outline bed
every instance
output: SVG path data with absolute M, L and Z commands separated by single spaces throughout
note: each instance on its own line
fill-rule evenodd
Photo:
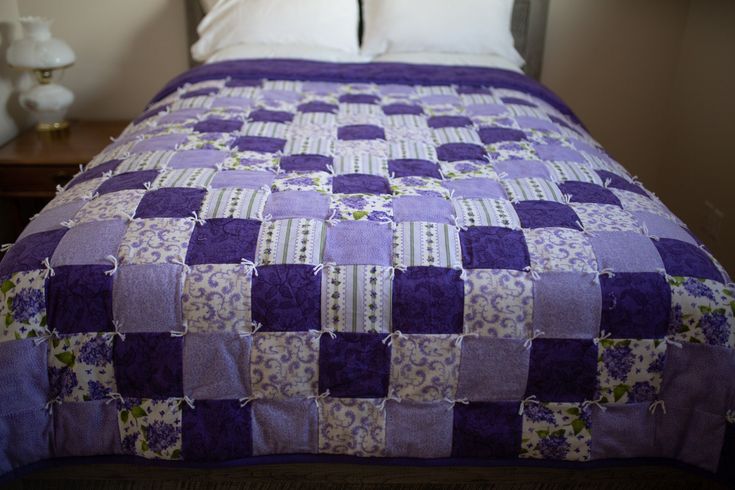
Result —
M 494 68 L 272 59 L 226 61 L 196 66 L 168 83 L 120 136 L 69 183 L 26 228 L 0 263 L 0 472 L 8 481 L 35 469 L 62 465 L 50 475 L 129 478 L 130 468 L 115 470 L 105 463 L 134 465 L 134 474 L 181 480 L 193 474 L 178 468 L 198 468 L 207 475 L 272 473 L 264 465 L 312 464 L 299 472 L 369 473 L 371 465 L 424 466 L 412 482 L 449 474 L 433 467 L 473 468 L 452 473 L 458 482 L 501 467 L 523 468 L 521 483 L 546 468 L 602 470 L 602 479 L 623 479 L 654 465 L 653 479 L 688 483 L 732 471 L 735 376 L 735 293 L 728 274 L 690 230 L 598 144 L 563 101 L 528 75 Z M 530 75 L 539 75 L 546 2 L 517 1 L 513 30 Z M 401 480 L 405 474 L 380 468 L 381 482 Z M 364 470 L 340 470 L 338 463 L 366 465 Z M 194 18 L 199 3 L 188 3 Z

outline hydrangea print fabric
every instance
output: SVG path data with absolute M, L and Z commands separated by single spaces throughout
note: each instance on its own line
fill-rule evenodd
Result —
M 246 462 L 253 456 L 296 454 L 487 460 L 587 461 L 614 458 L 671 458 L 715 472 L 735 411 L 735 291 L 725 270 L 673 214 L 605 152 L 558 97 L 526 77 L 503 70 L 375 63 L 357 65 L 275 60 L 214 63 L 191 70 L 171 82 L 130 125 L 51 201 L 0 261 L 0 399 L 0 474 L 60 456 L 121 455 L 158 460 Z

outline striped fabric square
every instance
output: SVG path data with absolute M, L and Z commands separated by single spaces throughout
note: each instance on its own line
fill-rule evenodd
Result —
M 219 92 L 219 96 L 224 97 L 230 98 L 234 97 L 241 98 L 253 98 L 261 90 L 257 87 L 244 86 L 242 87 L 225 87 L 221 88 Z
M 545 111 L 539 109 L 535 107 L 530 107 L 525 105 L 515 104 L 507 104 L 506 107 L 512 116 L 528 116 L 537 118 L 545 120 L 549 119 Z
M 211 108 L 214 101 L 214 99 L 205 95 L 200 97 L 194 97 L 176 100 L 170 105 L 171 112 L 180 110 L 189 109 L 200 108 L 207 109 Z
M 578 181 L 592 183 L 602 185 L 603 183 L 599 175 L 591 168 L 584 164 L 576 163 L 554 162 L 547 162 L 547 166 L 550 172 L 552 179 L 557 182 Z
M 166 167 L 171 159 L 176 153 L 175 151 L 151 151 L 132 155 L 124 160 L 115 170 L 115 174 L 120 174 L 134 171 L 160 169 Z
M 380 333 L 390 333 L 392 290 L 391 268 L 374 265 L 336 265 L 330 264 L 325 266 L 322 279 L 322 328 L 341 332 Z
M 434 162 L 437 161 L 437 155 L 435 146 L 416 140 L 404 140 L 398 141 L 390 142 L 388 146 L 388 157 L 390 160 L 403 159 L 415 159 L 426 160 Z
M 284 155 L 294 155 L 299 154 L 318 155 L 333 156 L 335 153 L 335 139 L 331 138 L 304 136 L 293 136 L 288 139 L 283 151 Z
M 236 187 L 232 188 L 211 189 L 207 194 L 203 202 L 200 215 L 203 219 L 214 218 L 234 218 L 263 220 L 263 211 L 270 192 Z
M 308 219 L 287 219 L 267 222 L 262 225 L 258 241 L 256 256 L 257 265 L 290 264 L 308 264 L 315 265 L 320 264 L 322 260 L 326 236 L 326 228 L 323 221 Z
M 455 211 L 459 222 L 465 227 L 474 226 L 491 226 L 517 229 L 521 228 L 520 220 L 511 202 L 504 199 L 488 199 L 484 198 L 470 199 L 453 199 Z
M 429 128 L 425 117 L 411 114 L 401 114 L 399 115 L 392 115 L 384 118 L 383 123 L 388 128 L 394 127 L 396 128 L 400 127 L 417 128 Z
M 512 179 L 500 180 L 510 201 L 539 200 L 543 200 L 564 203 L 565 201 L 564 195 L 560 188 L 553 182 L 545 179 L 535 178 L 522 178 L 518 179 Z
M 301 93 L 302 91 L 303 82 L 299 81 L 283 80 L 264 80 L 261 88 L 265 91 L 272 90 L 297 92 Z
M 477 131 L 471 128 L 457 127 L 447 127 L 432 130 L 432 137 L 436 146 L 451 143 L 468 143 L 481 145 L 482 142 Z
M 287 136 L 288 125 L 275 122 L 251 122 L 244 126 L 240 133 L 242 135 L 247 136 L 268 137 L 270 138 L 285 139 Z
M 388 177 L 388 162 L 386 158 L 364 153 L 354 154 L 341 155 L 335 158 L 333 165 L 333 171 L 335 175 L 339 175 L 355 173 L 362 174 L 376 175 Z
M 168 169 L 160 173 L 153 182 L 152 188 L 175 187 L 200 188 L 205 188 L 209 186 L 218 171 L 215 169 L 200 167 L 195 168 L 179 169 Z
M 404 222 L 397 225 L 393 236 L 394 266 L 429 266 L 451 268 L 462 268 L 460 241 L 456 227 L 446 224 L 422 222 Z
M 334 114 L 323 112 L 307 112 L 309 113 L 300 112 L 295 114 L 291 126 L 313 126 L 332 127 L 336 128 L 338 124 L 337 116 Z

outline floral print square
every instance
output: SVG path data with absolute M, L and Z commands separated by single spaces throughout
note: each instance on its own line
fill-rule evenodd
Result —
M 592 248 L 585 236 L 580 232 L 566 228 L 537 228 L 537 229 L 523 229 L 528 247 L 531 263 L 531 270 L 538 273 L 547 272 L 597 272 L 597 262 Z
M 331 208 L 330 215 L 333 219 L 340 220 L 363 221 L 390 222 L 393 218 L 392 196 L 388 195 L 364 194 L 333 194 L 331 198 Z
M 250 364 L 250 374 L 252 393 L 271 399 L 277 399 L 316 396 L 318 388 L 318 366 L 319 346 L 318 337 L 310 332 L 269 332 L 253 334 Z
M 450 199 L 450 193 L 442 184 L 441 180 L 429 177 L 413 176 L 408 177 L 396 178 L 390 179 L 390 183 L 391 191 L 394 196 L 423 196 L 438 197 L 446 199 Z
M 328 172 L 314 171 L 315 172 L 293 173 L 288 173 L 277 176 L 272 185 L 273 192 L 296 191 L 313 191 L 325 194 L 331 193 L 332 187 L 332 177 Z
M 361 266 L 357 265 L 337 265 L 327 264 L 324 269 L 322 281 L 322 324 L 324 328 L 341 332 L 384 333 L 390 330 L 392 290 L 391 268 L 374 265 Z
M 667 345 L 663 340 L 653 339 L 634 340 L 630 339 L 601 339 L 599 343 L 598 368 L 598 396 L 602 403 L 643 403 L 650 402 L 656 399 L 660 390 Z
M 97 221 L 117 219 L 128 219 L 133 216 L 145 192 L 144 190 L 122 190 L 101 195 L 87 202 L 78 212 L 73 219 L 76 224 L 80 224 L 93 221 Z
M 45 285 L 45 271 L 38 270 L 19 272 L 0 278 L 0 342 L 42 336 L 47 324 Z
M 127 264 L 137 264 L 182 263 L 185 259 L 190 238 L 194 228 L 195 222 L 189 219 L 165 218 L 152 218 L 150 219 L 135 219 L 130 222 L 121 243 L 118 254 L 121 262 Z
M 161 400 L 127 398 L 118 403 L 118 424 L 123 453 L 151 459 L 178 460 L 182 459 L 182 438 L 181 433 L 183 400 L 172 398 Z
M 251 302 L 252 268 L 238 264 L 204 264 L 192 266 L 190 272 L 186 275 L 184 293 L 182 297 L 183 318 L 191 332 L 234 332 L 243 333 L 252 331 Z
M 728 286 L 713 280 L 688 277 L 678 277 L 669 276 L 668 281 L 672 294 L 672 312 L 670 317 L 669 334 L 673 340 L 681 342 L 689 342 L 735 348 L 735 291 L 732 286 Z
M 290 264 L 307 264 L 316 265 L 321 263 L 323 255 L 326 237 L 326 228 L 323 221 L 303 218 L 297 219 L 274 220 L 262 224 L 258 240 L 256 254 L 257 265 Z
M 617 206 L 608 204 L 580 203 L 571 203 L 570 206 L 578 216 L 583 229 L 587 232 L 601 232 L 616 231 L 621 232 L 626 231 L 641 232 L 641 226 L 633 215 Z
M 464 333 L 477 334 L 484 337 L 523 339 L 528 338 L 533 319 L 533 281 L 524 271 L 493 269 L 469 269 L 465 271 L 467 276 L 464 285 Z
M 393 339 L 390 375 L 390 386 L 391 394 L 403 400 L 427 402 L 449 399 L 454 399 L 458 381 L 461 348 L 456 341 L 458 337 L 453 335 L 441 335 L 407 334 Z
M 440 162 L 440 170 L 444 179 L 464 179 L 480 177 L 481 178 L 498 179 L 498 174 L 492 165 L 486 162 L 470 161 L 458 161 L 454 162 Z
M 80 402 L 84 401 L 106 399 L 109 394 L 117 391 L 112 360 L 113 336 L 100 333 L 64 335 L 51 338 L 48 363 L 49 379 L 53 397 L 59 397 L 63 401 Z
M 490 160 L 493 161 L 518 160 L 538 160 L 538 156 L 530 141 L 505 141 L 486 145 L 486 150 Z
M 591 451 L 591 410 L 579 404 L 567 403 L 532 403 L 525 403 L 523 414 L 523 427 L 521 451 L 519 457 L 524 458 L 574 461 L 586 461 L 590 459 Z
M 379 457 L 385 455 L 385 431 L 386 423 L 385 410 L 381 409 L 379 405 L 382 400 L 374 399 L 334 398 L 328 397 L 319 403 L 319 438 L 318 445 L 319 453 L 338 454 L 344 454 L 363 457 Z

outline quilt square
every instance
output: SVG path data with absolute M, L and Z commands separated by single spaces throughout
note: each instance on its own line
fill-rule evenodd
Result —
M 147 182 L 153 182 L 156 178 L 159 172 L 158 170 L 147 170 L 143 171 L 135 171 L 117 174 L 103 182 L 97 190 L 97 193 L 101 196 L 109 193 L 127 190 L 145 190 L 144 184 Z
M 184 134 L 165 134 L 167 135 L 154 136 L 140 141 L 131 149 L 131 153 L 140 153 L 161 151 L 168 150 L 175 150 L 180 145 L 187 141 L 187 136 Z
M 402 400 L 426 402 L 433 402 L 455 398 L 459 375 L 461 349 L 456 341 L 457 336 L 449 335 L 433 335 L 412 334 L 399 336 L 392 341 L 392 352 L 390 372 L 390 393 Z
M 526 272 L 515 270 L 491 269 L 467 269 L 464 284 L 464 333 L 477 334 L 482 337 L 526 339 L 531 331 L 533 316 L 533 281 Z
M 591 449 L 591 459 L 644 457 L 656 451 L 654 443 L 656 418 L 651 416 L 648 410 L 650 403 L 637 403 L 624 405 L 607 405 L 605 411 L 593 410 L 591 424 L 595 430 L 595 437 Z M 630 437 L 631 434 L 636 434 L 635 438 Z
M 603 184 L 597 173 L 588 164 L 578 163 L 556 162 L 551 162 L 546 164 L 552 179 L 558 182 L 574 181 L 592 183 L 599 185 Z
M 265 207 L 269 198 L 269 193 L 261 190 L 257 190 L 238 188 L 224 188 L 222 189 L 212 189 L 208 191 L 202 204 L 200 216 L 204 219 L 217 218 L 251 219 L 262 220 Z
M 486 145 L 486 150 L 490 161 L 498 163 L 505 162 L 512 164 L 518 162 L 523 162 L 528 169 L 533 161 L 540 162 L 536 153 L 531 143 L 524 141 L 519 142 L 502 142 L 489 145 Z M 549 175 L 548 168 L 544 165 L 544 171 L 547 177 Z M 522 174 L 519 170 L 516 174 Z
M 540 228 L 538 229 L 524 229 L 523 233 L 528 247 L 532 271 L 539 273 L 546 272 L 575 272 L 588 273 L 597 272 L 597 262 L 593 250 L 585 236 L 580 232 L 566 228 Z
M 610 269 L 616 272 L 630 273 L 637 272 L 657 272 L 663 269 L 664 265 L 652 240 L 638 232 L 598 232 L 588 239 L 596 255 L 599 269 Z
M 439 171 L 445 180 L 449 181 L 462 179 L 477 178 L 498 179 L 499 176 L 495 166 L 487 162 L 473 161 L 458 161 L 456 162 L 441 162 L 439 165 Z
M 540 401 L 548 402 L 580 402 L 593 399 L 597 380 L 596 372 L 597 368 L 597 347 L 591 339 L 557 339 L 537 338 L 532 344 L 530 359 L 529 373 L 526 391 L 527 396 L 536 395 Z
M 437 157 L 439 160 L 449 162 L 463 160 L 485 160 L 486 152 L 484 147 L 478 144 L 466 143 L 446 143 L 437 147 Z
M 467 399 L 472 402 L 479 401 L 519 400 L 523 398 L 526 388 L 529 366 L 529 350 L 525 348 L 523 340 L 465 337 L 461 347 L 461 359 L 456 396 L 459 399 Z
M 214 132 L 217 133 L 230 133 L 238 131 L 243 125 L 243 121 L 239 119 L 210 118 L 197 122 L 192 129 L 197 132 L 204 133 Z
M 176 399 L 158 400 L 131 398 L 127 398 L 118 407 L 118 424 L 123 453 L 153 459 L 178 460 L 182 458 L 181 450 L 182 444 L 181 436 L 182 402 Z
M 419 105 L 403 103 L 396 102 L 391 104 L 385 105 L 382 108 L 383 112 L 386 116 L 407 115 L 423 115 L 424 112 L 422 107 Z
M 124 159 L 122 163 L 116 169 L 116 174 L 123 174 L 129 172 L 133 172 L 153 170 L 160 170 L 167 167 L 168 163 L 176 151 L 164 150 L 159 151 L 133 152 L 134 154 Z M 186 135 L 180 135 L 184 137 L 183 141 L 186 142 Z M 137 144 L 146 142 L 144 140 Z
M 322 324 L 325 329 L 341 332 L 370 333 L 386 333 L 390 331 L 392 292 L 391 268 L 374 265 L 327 265 L 324 269 L 322 283 Z
M 540 161 L 529 160 L 508 159 L 510 160 L 496 160 L 491 163 L 496 172 L 502 175 L 507 179 L 528 179 L 533 178 L 545 180 L 550 180 L 551 176 L 546 164 Z
M 490 226 L 472 226 L 459 232 L 461 244 L 463 266 L 467 269 L 508 269 L 521 271 L 530 265 L 529 252 L 523 232 L 506 228 Z
M 38 233 L 62 229 L 67 229 L 60 223 L 65 222 L 73 219 L 80 210 L 88 201 L 80 200 L 49 209 L 45 209 L 32 220 L 26 226 L 16 240 L 16 245 L 25 238 Z
M 206 188 L 210 186 L 214 178 L 217 173 L 217 169 L 211 168 L 197 167 L 195 168 L 188 168 L 178 169 L 168 168 L 161 171 L 154 181 L 152 187 L 156 189 L 163 188 Z
M 510 201 L 552 201 L 558 203 L 565 203 L 565 198 L 560 188 L 554 183 L 549 180 L 538 178 L 520 178 L 516 179 L 506 179 L 501 182 Z
M 441 180 L 429 177 L 413 176 L 412 177 L 392 178 L 390 184 L 391 190 L 394 196 L 414 196 L 435 197 L 445 199 L 449 199 L 451 194 L 442 184 Z
M 160 264 L 164 263 L 179 264 L 183 262 L 186 256 L 186 252 L 195 223 L 192 219 L 161 218 L 137 220 L 131 221 L 123 238 L 118 253 L 121 264 Z
M 54 275 L 48 278 L 46 293 L 49 328 L 57 330 L 62 333 L 103 332 L 112 330 L 112 277 L 105 274 L 109 266 L 85 265 L 81 266 L 62 266 L 54 268 Z
M 662 377 L 667 347 L 667 343 L 662 340 L 602 339 L 599 344 L 598 371 L 598 396 L 602 403 L 650 403 L 657 399 L 661 387 Z
M 50 261 L 52 267 L 72 265 L 110 265 L 108 257 L 117 255 L 117 251 L 126 230 L 126 223 L 121 220 L 109 220 L 107 221 L 98 221 L 85 223 L 73 226 L 64 236 L 59 243 Z M 94 241 L 89 239 L 95 237 Z
M 507 141 L 522 141 L 526 139 L 525 132 L 515 129 L 496 127 L 482 127 L 477 131 L 481 139 L 482 143 L 487 145 Z
M 439 129 L 437 128 L 460 127 L 473 127 L 473 121 L 469 118 L 465 116 L 451 116 L 445 115 L 443 116 L 432 116 L 427 119 L 427 123 L 430 128 Z
M 365 457 L 377 457 L 385 455 L 386 425 L 386 412 L 379 407 L 380 400 L 370 399 L 340 398 L 327 397 L 319 406 L 319 422 L 318 449 L 319 453 L 336 454 L 344 454 Z
M 462 333 L 464 297 L 463 291 L 464 285 L 460 271 L 451 269 L 432 267 L 408 267 L 406 271 L 396 270 L 393 286 L 392 330 L 405 333 L 428 334 L 457 334 Z
M 52 456 L 53 419 L 41 410 L 29 410 L 0 417 L 0 439 L 3 445 L 3 455 L 0 461 L 0 468 L 5 473 L 11 473 L 14 468 L 44 460 Z M 11 460 L 11 450 L 13 455 Z
M 593 183 L 574 181 L 567 181 L 559 184 L 559 187 L 564 194 L 569 195 L 572 203 L 591 203 L 605 205 L 611 205 L 621 207 L 621 202 L 614 193 L 602 186 Z
M 324 172 L 328 171 L 329 167 L 333 162 L 333 157 L 324 155 L 314 154 L 298 154 L 296 155 L 290 155 L 281 157 L 279 164 L 281 169 L 287 172 L 303 172 L 320 171 Z
M 339 127 L 337 137 L 341 140 L 366 140 L 385 139 L 385 133 L 382 127 L 368 124 L 354 124 L 356 125 L 351 125 Z
M 592 438 L 591 427 L 591 409 L 582 407 L 578 404 L 566 403 L 540 403 L 526 405 L 523 415 L 523 431 L 520 457 L 525 458 L 572 461 L 586 461 L 590 459 Z
M 181 265 L 165 264 L 153 265 L 129 265 L 120 267 L 116 273 L 112 298 L 114 318 L 119 321 L 121 332 L 167 332 L 181 329 L 182 319 L 181 304 L 180 300 L 182 293 L 182 269 Z
M 463 145 L 448 147 L 450 153 L 455 150 L 471 152 L 483 147 L 480 144 L 480 139 L 475 128 L 455 127 L 445 127 L 443 128 L 433 128 L 430 133 L 433 143 L 438 146 L 448 145 Z M 467 160 L 484 160 L 484 156 L 479 158 L 479 153 L 475 153 L 475 156 L 467 156 L 460 159 Z M 436 109 L 431 112 L 440 113 Z
M 45 272 L 40 270 L 20 272 L 0 278 L 0 320 L 0 342 L 36 337 L 44 334 L 44 329 L 47 323 L 46 302 L 46 283 Z
M 672 308 L 669 327 L 669 334 L 675 341 L 707 344 L 733 348 L 735 344 L 735 290 L 716 281 L 679 276 L 667 278 L 672 294 Z
M 391 194 L 390 184 L 386 178 L 375 175 L 361 174 L 345 174 L 333 177 L 332 188 L 334 193 L 345 194 Z
M 453 218 L 453 211 L 451 201 L 440 197 L 428 196 L 400 196 L 393 199 L 393 212 L 394 220 L 398 223 L 414 221 L 415 222 L 426 222 L 450 224 L 454 223 Z
M 294 219 L 277 220 L 262 223 L 256 249 L 256 264 L 261 265 L 288 264 L 309 264 L 316 265 L 322 263 L 327 232 L 324 221 L 300 218 Z
M 647 232 L 651 237 L 674 239 L 695 245 L 699 245 L 698 241 L 687 227 L 678 223 L 672 219 L 661 216 L 657 214 L 646 212 L 634 212 L 634 218 Z
M 390 161 L 401 161 L 405 160 L 409 162 L 430 162 L 436 165 L 437 158 L 435 147 L 419 138 L 401 138 L 395 141 L 391 141 L 388 147 L 388 157 Z M 401 165 L 395 165 L 400 168 Z
M 569 147 L 564 146 L 560 144 L 546 144 L 542 145 L 534 145 L 534 148 L 540 159 L 551 162 L 577 162 L 581 163 L 585 162 L 584 157 L 578 152 Z
M 388 195 L 352 194 L 333 194 L 331 200 L 331 219 L 339 220 L 362 221 L 368 221 L 386 224 L 391 222 L 393 218 L 392 198 Z
M 252 428 L 253 450 L 254 455 L 290 454 L 297 454 L 316 453 L 318 442 L 318 414 L 316 404 L 311 400 L 295 398 L 296 399 L 270 400 L 262 399 L 252 402 Z
M 454 197 L 463 198 L 507 199 L 505 190 L 497 180 L 486 178 L 468 178 L 464 179 L 445 181 L 444 186 Z
M 204 150 L 193 150 L 177 152 L 169 162 L 169 168 L 176 169 L 203 168 L 216 169 L 218 165 L 222 165 L 229 156 L 228 152 L 217 150 Z
M 442 403 L 415 403 L 408 401 L 403 401 L 399 403 L 386 403 L 386 455 L 390 457 L 436 458 L 445 458 L 451 456 L 453 413 Z
M 339 106 L 327 102 L 319 101 L 311 101 L 300 104 L 297 108 L 298 111 L 302 113 L 323 113 L 334 114 L 338 112 Z
M 196 400 L 205 399 L 239 399 L 251 395 L 249 364 L 251 352 L 251 337 L 244 337 L 236 333 L 200 333 L 191 331 L 184 337 L 183 354 L 183 370 L 182 377 L 183 393 Z
M 252 290 L 252 315 L 254 321 L 263 325 L 261 331 L 267 332 L 321 330 L 320 298 L 321 284 L 321 274 L 314 274 L 312 265 L 273 265 L 258 267 L 258 275 L 253 277 Z
M 570 206 L 578 216 L 582 227 L 585 232 L 593 233 L 600 232 L 635 232 L 640 234 L 641 230 L 641 226 L 634 216 L 626 211 L 617 206 L 604 204 L 580 203 L 571 203 Z
M 378 104 L 380 100 L 380 97 L 370 94 L 348 93 L 349 94 L 344 94 L 339 97 L 339 102 L 343 104 Z
M 88 165 L 83 169 L 81 173 L 76 176 L 68 183 L 67 188 L 71 188 L 77 185 L 87 181 L 105 176 L 105 174 L 110 175 L 114 172 L 121 162 L 122 160 L 118 159 L 114 159 L 92 166 Z
M 252 455 L 251 418 L 251 406 L 241 407 L 239 401 L 235 400 L 198 400 L 193 409 L 187 406 L 183 407 L 181 431 L 182 435 L 182 447 L 183 457 L 189 461 L 220 461 L 244 458 Z
M 452 456 L 463 458 L 517 458 L 520 449 L 522 429 L 522 416 L 518 414 L 518 404 L 514 402 L 473 402 L 467 405 L 455 405 L 454 410 Z
M 349 153 L 345 154 L 341 154 L 335 158 L 333 166 L 331 170 L 335 175 L 356 174 L 360 174 L 386 177 L 389 175 L 388 166 L 388 160 L 383 156 L 361 153 Z
M 425 177 L 442 178 L 437 164 L 428 160 L 408 159 L 397 159 L 388 161 L 389 172 L 397 177 L 421 176 Z
M 52 257 L 59 242 L 68 231 L 67 227 L 49 231 L 45 231 L 26 236 L 17 242 L 8 250 L 0 263 L 0 277 L 14 273 L 28 271 L 45 268 L 42 263 L 44 259 Z
M 262 169 L 256 170 L 229 170 L 218 172 L 212 180 L 211 185 L 212 189 L 256 189 L 261 190 L 265 187 L 269 187 L 274 181 L 274 177 L 273 173 Z
M 123 397 L 161 399 L 183 396 L 182 376 L 183 344 L 182 338 L 173 337 L 168 333 L 128 333 L 125 340 L 115 342 L 113 352 L 115 376 L 119 392 Z
M 181 299 L 183 319 L 186 323 L 190 332 L 228 332 L 241 333 L 250 332 L 252 320 L 251 309 L 251 292 L 253 269 L 241 264 L 206 264 L 192 266 L 190 271 L 186 276 L 184 290 Z
M 642 196 L 648 197 L 648 193 L 639 186 L 617 174 L 606 170 L 596 170 L 602 180 L 608 183 L 607 187 L 618 189 L 638 194 Z
M 520 220 L 522 228 L 543 228 L 547 227 L 568 228 L 576 230 L 581 230 L 580 222 L 579 218 L 571 207 L 557 202 L 549 201 L 521 201 L 514 204 L 515 210 Z
M 320 373 L 319 369 L 320 355 L 318 338 L 311 332 L 265 332 L 261 330 L 252 337 L 252 349 L 250 355 L 250 381 L 252 392 L 255 396 L 262 396 L 268 399 L 304 398 L 317 395 L 317 391 Z
M 204 189 L 180 188 L 163 188 L 148 192 L 144 195 L 136 210 L 135 218 L 188 218 L 192 216 L 194 212 L 199 210 L 206 193 Z
M 367 398 L 381 398 L 387 396 L 391 370 L 391 347 L 383 342 L 384 337 L 378 334 L 366 333 L 338 332 L 333 339 L 331 335 L 321 335 L 319 350 L 319 385 L 319 393 L 329 392 L 332 397 Z
M 59 397 L 64 401 L 80 402 L 94 400 L 106 400 L 109 394 L 117 391 L 114 375 L 113 363 L 113 337 L 99 333 L 62 335 L 52 340 L 49 348 L 48 369 L 51 398 Z
M 390 227 L 384 224 L 366 221 L 344 221 L 327 229 L 324 257 L 325 262 L 341 265 L 376 265 L 387 266 L 391 265 L 392 232 Z
M 251 122 L 269 122 L 286 124 L 292 122 L 294 115 L 293 113 L 285 111 L 277 111 L 265 109 L 256 109 L 249 113 L 248 120 Z
M 255 261 L 255 254 L 261 222 L 253 220 L 216 218 L 207 220 L 204 224 L 200 224 L 195 227 L 187 250 L 186 263 L 190 265 L 207 264 L 239 264 L 244 259 L 251 261 Z
M 722 274 L 712 260 L 709 255 L 694 245 L 679 240 L 662 238 L 653 242 L 658 251 L 663 261 L 667 274 L 674 276 L 686 276 L 717 281 L 724 282 Z
M 255 136 L 240 136 L 231 142 L 230 147 L 242 152 L 246 151 L 258 153 L 276 153 L 282 151 L 287 143 L 285 139 L 265 137 Z
M 601 316 L 601 293 L 599 284 L 594 273 L 559 272 L 547 272 L 541 274 L 538 280 L 534 282 L 534 330 L 539 330 L 544 332 L 546 336 L 553 338 L 593 338 L 598 336 Z
M 462 198 L 452 200 L 458 221 L 465 227 L 471 227 L 486 226 L 519 229 L 521 225 L 519 217 L 510 201 L 503 199 L 473 199 Z
M 635 339 L 652 338 L 662 338 L 667 334 L 671 305 L 671 292 L 665 277 L 658 273 L 617 273 L 613 277 L 605 276 L 600 277 L 602 296 L 601 330 L 608 332 L 615 338 L 631 338 Z
M 399 223 L 393 235 L 393 248 L 394 264 L 398 266 L 426 266 L 456 268 L 461 268 L 463 255 L 456 227 L 439 223 L 412 222 Z
M 145 190 L 123 190 L 98 196 L 94 199 L 87 201 L 79 211 L 73 218 L 73 222 L 78 225 L 90 222 L 100 221 L 128 219 L 135 214 L 138 205 L 145 193 Z
M 54 446 L 55 454 L 59 456 L 92 456 L 100 454 L 119 454 L 121 450 L 121 443 L 117 420 L 117 409 L 114 404 L 107 403 L 108 399 L 104 400 L 77 402 L 71 402 L 67 401 L 54 408 L 54 425 L 55 429 Z

